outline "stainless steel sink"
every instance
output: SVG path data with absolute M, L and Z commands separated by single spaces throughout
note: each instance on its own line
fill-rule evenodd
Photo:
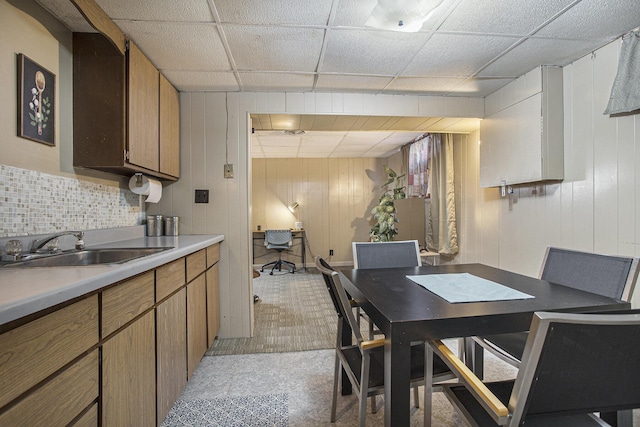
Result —
M 173 248 L 171 247 L 157 247 L 153 248 L 115 248 L 93 249 L 75 250 L 58 254 L 36 255 L 27 254 L 13 261 L 3 262 L 1 267 L 20 267 L 24 268 L 37 267 L 87 266 L 103 264 L 122 263 L 138 258 L 158 253 Z

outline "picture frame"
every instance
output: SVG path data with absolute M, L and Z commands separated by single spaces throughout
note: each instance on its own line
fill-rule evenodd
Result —
M 18 107 L 18 136 L 24 138 L 51 146 L 55 146 L 55 98 L 56 76 L 50 71 L 36 63 L 21 52 L 17 57 Z

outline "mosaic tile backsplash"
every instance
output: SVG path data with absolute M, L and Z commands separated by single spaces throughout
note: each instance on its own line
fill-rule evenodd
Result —
M 87 230 L 141 225 L 144 217 L 144 203 L 139 196 L 128 190 L 71 178 L 62 177 L 0 164 L 0 237 L 4 237 L 39 234 L 70 230 Z

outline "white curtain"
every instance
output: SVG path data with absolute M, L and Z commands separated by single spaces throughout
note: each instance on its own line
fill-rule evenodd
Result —
M 609 102 L 604 114 L 609 114 L 628 113 L 640 109 L 640 31 L 635 31 L 624 37 L 619 60 L 617 74 L 613 84 Z
M 431 194 L 430 208 L 427 214 L 427 249 L 445 255 L 454 255 L 458 253 L 455 200 L 454 177 L 453 134 L 430 134 L 430 173 L 429 186 Z

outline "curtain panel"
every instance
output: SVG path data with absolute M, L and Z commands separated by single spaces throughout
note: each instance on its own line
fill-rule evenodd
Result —
M 408 174 L 407 197 L 429 197 L 430 193 L 429 188 L 429 168 L 430 148 L 431 134 L 427 134 L 424 138 L 413 143 L 409 146 L 408 161 Z

